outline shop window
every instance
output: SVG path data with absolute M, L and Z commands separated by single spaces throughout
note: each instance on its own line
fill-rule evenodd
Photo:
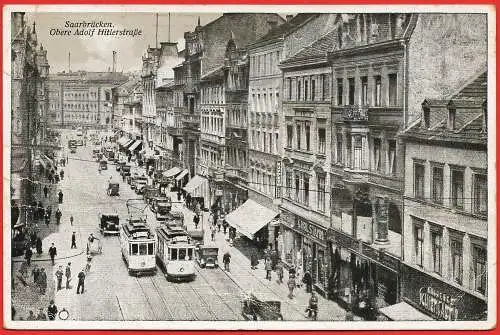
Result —
M 337 104 L 338 106 L 342 106 L 343 104 L 343 78 L 338 78 L 337 81 Z
M 368 77 L 364 76 L 362 77 L 361 77 L 362 103 L 362 105 L 367 105 L 369 104 L 368 99 Z
M 388 174 L 393 175 L 396 173 L 397 164 L 396 155 L 396 141 L 394 140 L 388 140 Z
M 323 212 L 325 211 L 325 177 L 320 175 L 317 176 L 318 187 L 317 185 L 318 193 L 318 202 L 317 200 L 318 207 L 318 211 Z
M 349 91 L 348 92 L 348 104 L 350 105 L 354 105 L 355 103 L 355 83 L 354 78 L 348 78 Z
M 321 154 L 325 154 L 326 152 L 326 129 L 324 128 L 318 128 L 318 152 Z
M 443 204 L 443 167 L 439 166 L 435 166 L 433 167 L 432 168 L 432 201 L 438 204 Z
M 396 106 L 398 102 L 397 101 L 397 93 L 398 95 L 397 88 L 397 73 L 393 73 L 388 75 L 389 85 L 389 105 L 392 106 Z
M 374 152 L 374 166 L 373 166 L 375 171 L 380 172 L 381 170 L 381 139 L 379 138 L 374 138 L 373 142 Z
M 458 209 L 464 209 L 464 170 L 451 169 L 451 189 L 452 207 Z
M 415 224 L 414 222 L 414 227 L 415 249 L 415 257 L 416 265 L 423 267 L 424 253 L 424 248 L 423 250 L 424 245 L 423 228 L 423 222 L 419 220 L 415 219 L 414 218 Z
M 487 180 L 487 176 L 484 174 L 474 174 L 474 181 L 473 179 L 474 187 L 474 211 L 476 214 L 487 215 L 488 197 Z
M 442 268 L 442 235 L 441 231 L 437 230 L 432 230 L 431 232 L 432 254 L 433 259 L 432 257 L 433 264 L 432 262 L 433 272 L 434 272 L 438 274 L 441 274 Z
M 381 106 L 382 94 L 382 87 L 381 76 L 376 76 L 374 77 L 375 81 L 375 102 L 374 100 L 375 106 Z
M 414 163 L 414 194 L 415 198 L 424 199 L 424 195 L 425 167 L 423 164 L 419 163 Z
M 463 248 L 462 241 L 458 239 L 450 239 L 451 262 L 452 280 L 457 283 L 461 285 L 463 281 Z
M 472 286 L 475 291 L 485 295 L 486 291 L 487 281 L 487 258 L 486 249 L 482 246 L 473 244 L 473 255 L 472 259 L 473 273 L 472 272 L 473 281 Z

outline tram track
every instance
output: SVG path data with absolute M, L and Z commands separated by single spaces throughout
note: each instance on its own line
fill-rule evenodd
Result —
M 182 299 L 184 304 L 192 313 L 196 320 L 203 321 L 207 321 L 205 317 L 200 316 L 197 310 L 197 306 L 193 304 L 191 299 L 187 299 L 186 294 L 179 287 L 179 283 L 169 283 L 179 295 Z M 217 316 L 212 310 L 209 305 L 206 301 L 193 287 L 191 282 L 186 283 L 201 303 L 200 305 L 213 317 L 213 320 L 218 320 Z
M 147 293 L 144 287 L 141 283 L 142 279 L 146 281 L 150 281 L 152 285 L 154 291 L 157 295 L 163 306 L 169 315 L 169 320 L 175 320 L 174 315 L 167 302 L 164 296 L 153 279 L 155 277 L 151 277 L 142 277 L 141 278 L 135 277 L 135 280 L 140 288 L 144 295 L 152 312 L 156 319 L 161 320 L 165 318 L 158 318 L 154 310 L 158 310 L 158 306 L 154 307 L 156 305 L 151 302 L 151 299 Z

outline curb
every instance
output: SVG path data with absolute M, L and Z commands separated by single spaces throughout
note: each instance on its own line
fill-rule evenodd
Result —
M 73 255 L 60 257 L 54 258 L 54 261 L 59 260 L 67 259 L 75 257 L 81 255 L 86 251 L 82 249 L 80 252 Z M 44 258 L 42 259 L 31 259 L 31 262 L 40 262 L 51 261 L 51 259 L 49 258 Z M 12 262 L 15 263 L 20 263 L 25 261 L 24 259 L 20 260 L 14 260 L 13 258 Z

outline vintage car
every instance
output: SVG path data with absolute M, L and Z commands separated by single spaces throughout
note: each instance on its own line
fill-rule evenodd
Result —
M 140 176 L 134 179 L 134 190 L 136 194 L 143 194 L 145 189 L 147 185 L 147 177 L 141 176 Z
M 93 148 L 92 152 L 92 156 L 93 158 L 97 158 L 98 154 L 101 152 L 99 147 L 94 147 L 96 148 Z
M 201 268 L 217 268 L 218 266 L 218 251 L 219 251 L 218 247 L 214 246 L 205 245 L 201 245 L 197 247 L 196 258 L 197 262 Z
M 107 170 L 107 161 L 105 160 L 101 160 L 99 163 L 99 168 L 102 170 Z
M 104 235 L 111 234 L 115 235 L 119 235 L 120 231 L 120 225 L 119 218 L 118 214 L 114 213 L 104 213 L 99 215 L 99 228 L 100 232 Z
M 204 231 L 202 230 L 188 230 L 188 234 L 192 243 L 198 248 L 204 244 Z
M 130 176 L 131 170 L 131 166 L 124 163 L 120 168 L 120 174 L 122 177 L 126 177 Z
M 167 219 L 172 207 L 172 205 L 170 197 L 166 197 L 162 196 L 163 197 L 154 197 L 151 202 L 151 210 L 155 213 L 157 221 L 163 221 Z
M 151 204 L 153 200 L 153 198 L 157 197 L 159 194 L 159 188 L 152 185 L 146 185 L 146 186 L 143 193 L 143 197 L 145 201 L 147 204 Z
M 179 211 L 171 211 L 171 212 L 167 214 L 167 217 L 165 221 L 165 224 L 170 227 L 175 226 L 180 227 L 184 229 L 186 228 L 186 226 L 184 222 L 184 213 Z
M 263 299 L 259 299 L 254 293 L 249 293 L 244 296 L 242 302 L 242 315 L 246 320 L 261 321 L 272 321 L 270 320 L 282 321 L 283 317 L 281 313 L 281 301 L 264 301 Z
M 73 148 L 70 149 L 70 153 L 74 154 L 75 152 L 76 154 L 76 148 L 71 147 Z
M 120 162 L 116 162 L 115 167 L 117 169 L 115 170 L 119 172 L 121 169 L 121 167 L 126 163 L 124 162 L 118 161 Z
M 109 196 L 119 196 L 119 183 L 117 182 L 110 182 L 108 183 L 107 194 Z

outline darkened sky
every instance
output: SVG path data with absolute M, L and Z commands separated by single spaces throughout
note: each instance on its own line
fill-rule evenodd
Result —
M 117 51 L 117 71 L 132 71 L 141 69 L 141 58 L 149 44 L 152 48 L 155 44 L 156 13 L 135 13 L 131 12 L 113 13 L 46 13 L 34 12 L 26 14 L 25 18 L 30 26 L 35 20 L 38 40 L 47 51 L 51 74 L 68 69 L 68 53 L 71 52 L 71 70 L 106 71 L 112 66 L 112 50 Z M 73 33 L 76 28 L 65 28 L 66 22 L 84 22 L 100 21 L 112 23 L 115 29 L 142 29 L 142 35 L 134 37 L 128 36 L 97 36 L 97 28 L 92 37 L 86 36 L 58 36 L 50 34 L 51 29 L 67 30 L 71 29 Z M 171 26 L 170 41 L 178 43 L 179 50 L 185 49 L 183 36 L 185 31 L 193 31 L 197 24 L 198 16 L 202 26 L 221 16 L 221 13 L 206 13 L 172 13 L 170 18 Z M 158 19 L 158 42 L 168 41 L 168 13 L 160 13 Z

